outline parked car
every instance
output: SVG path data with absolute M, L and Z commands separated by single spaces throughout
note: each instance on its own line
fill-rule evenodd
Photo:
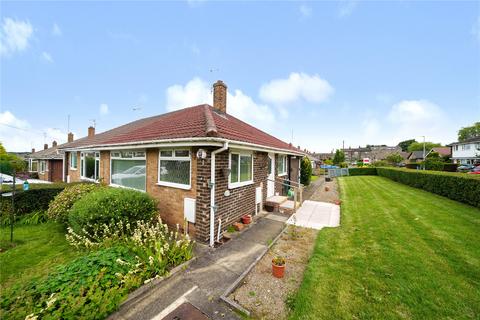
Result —
M 464 165 L 460 165 L 457 169 L 458 172 L 467 172 L 472 171 L 475 167 L 474 165 L 468 164 L 462 164 Z
M 471 172 L 467 172 L 470 174 L 480 174 L 480 166 L 475 167 Z

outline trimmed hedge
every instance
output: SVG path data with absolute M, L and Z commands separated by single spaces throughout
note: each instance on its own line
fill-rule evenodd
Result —
M 110 225 L 121 222 L 125 224 L 129 223 L 133 225 L 136 221 L 143 220 L 148 221 L 158 214 L 155 201 L 151 196 L 146 193 L 127 189 L 113 188 L 101 188 L 83 196 L 77 201 L 73 205 L 68 214 L 68 223 L 75 233 L 83 235 L 85 231 L 90 234 L 98 233 L 101 238 L 103 230 L 98 230 L 103 224 Z
M 473 175 L 456 173 L 433 171 L 426 171 L 389 168 L 377 168 L 377 174 L 397 182 L 428 191 L 454 200 L 468 204 L 473 206 L 480 207 L 480 177 Z
M 364 168 L 349 168 L 349 175 L 352 176 L 358 176 L 373 175 L 377 175 L 377 168 L 375 167 L 366 167 Z

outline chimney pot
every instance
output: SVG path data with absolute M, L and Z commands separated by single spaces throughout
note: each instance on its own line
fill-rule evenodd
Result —
M 93 126 L 89 126 L 91 127 L 88 127 L 88 137 L 93 137 L 95 134 L 95 128 Z
M 227 93 L 227 87 L 226 85 L 223 81 L 219 80 L 213 85 L 213 107 L 217 110 L 226 113 Z
M 67 141 L 69 142 L 73 142 L 74 138 L 74 136 L 72 132 L 71 132 L 67 134 L 69 135 L 68 136 Z
M 32 152 L 30 153 L 35 153 L 35 148 L 32 148 Z
M 45 143 L 44 146 L 44 150 L 48 149 L 48 144 Z
M 52 142 L 52 147 L 56 147 L 57 146 L 57 142 L 55 141 Z

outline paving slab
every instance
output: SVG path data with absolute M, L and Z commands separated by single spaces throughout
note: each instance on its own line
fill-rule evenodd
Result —
M 324 227 L 335 227 L 339 226 L 340 220 L 340 206 L 331 203 L 316 201 L 306 200 L 294 215 L 293 215 L 287 220 L 287 224 L 295 225 L 303 227 L 312 228 L 320 230 Z

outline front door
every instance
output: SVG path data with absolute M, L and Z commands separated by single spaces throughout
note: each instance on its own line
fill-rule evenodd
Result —
M 267 198 L 272 196 L 274 195 L 275 187 L 275 156 L 273 153 L 269 153 L 268 156 L 268 172 L 267 191 Z

